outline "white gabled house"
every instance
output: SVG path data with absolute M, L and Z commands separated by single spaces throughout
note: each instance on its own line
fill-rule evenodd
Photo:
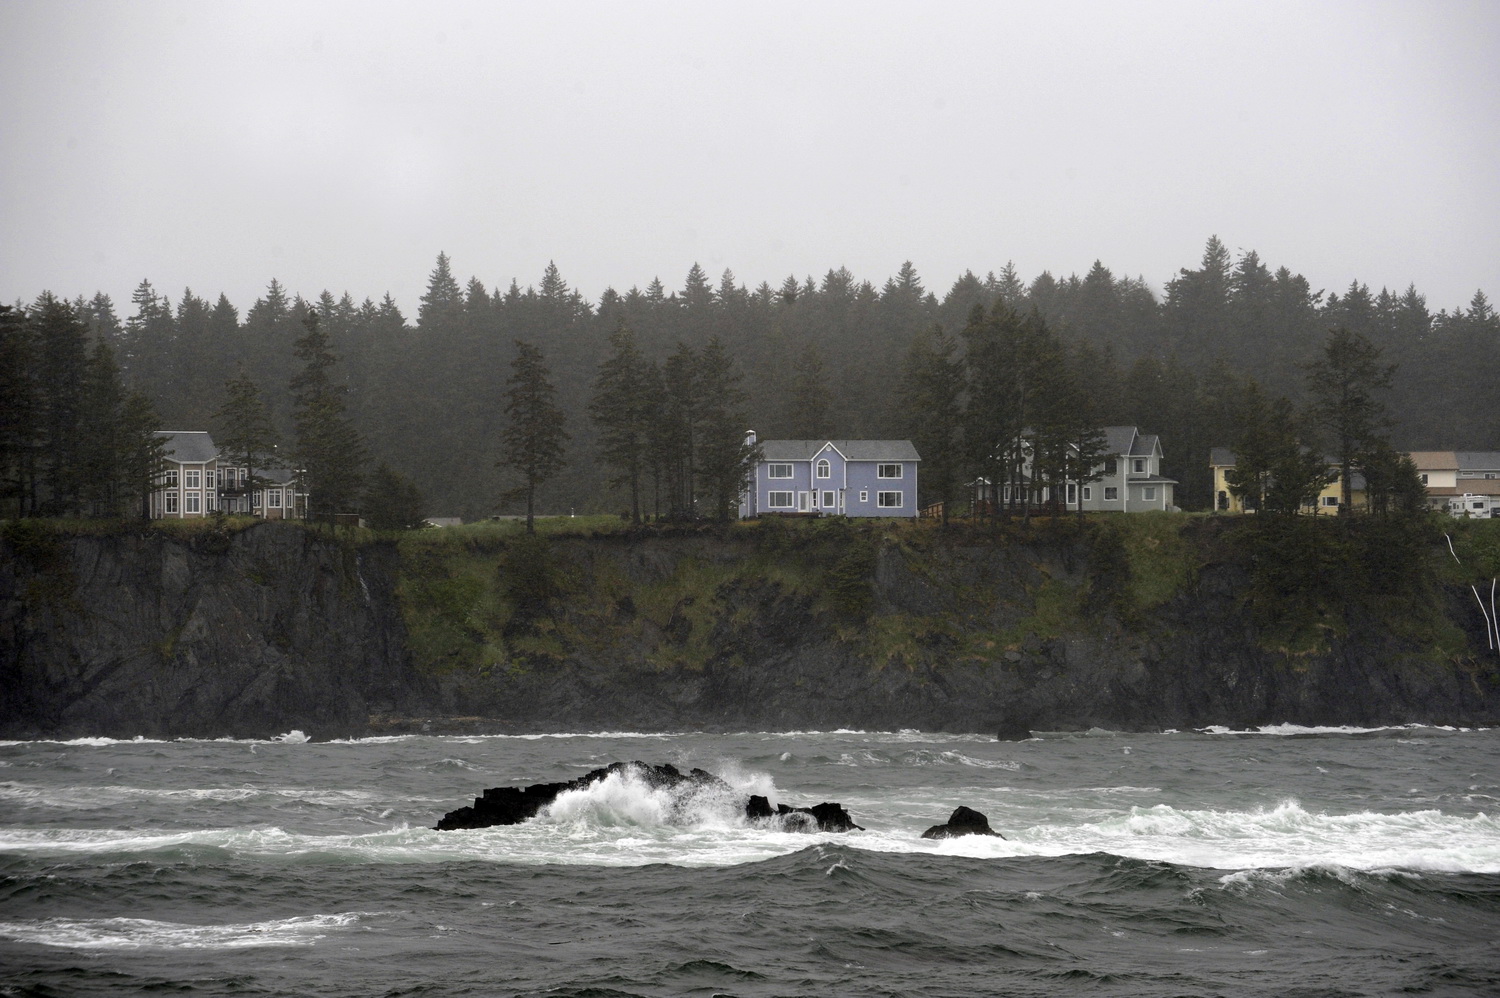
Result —
M 917 517 L 917 476 L 920 457 L 910 440 L 767 440 L 760 443 L 761 455 L 753 470 L 750 488 L 741 499 L 740 516 L 746 518 L 769 514 L 838 515 L 854 517 Z M 756 443 L 752 432 L 746 442 Z
M 151 518 L 200 518 L 221 510 L 227 513 L 247 513 L 267 519 L 303 518 L 306 495 L 298 490 L 295 472 L 284 467 L 270 466 L 253 470 L 260 487 L 252 491 L 246 489 L 250 471 L 220 454 L 209 433 L 204 431 L 157 431 L 156 436 L 164 441 L 165 455 L 156 490 L 151 494 Z
M 1022 448 L 1021 488 L 1028 493 L 1032 508 L 1055 506 L 1062 510 L 1105 512 L 1141 512 L 1155 510 L 1175 510 L 1175 480 L 1161 475 L 1161 465 L 1164 455 L 1159 436 L 1152 434 L 1143 434 L 1134 426 L 1111 426 L 1102 428 L 1106 443 L 1106 457 L 1095 469 L 1101 477 L 1086 484 L 1068 480 L 1062 487 L 1063 494 L 1054 496 L 1051 486 L 1033 486 L 1032 451 L 1028 440 Z M 987 478 L 972 483 L 976 508 L 986 508 L 998 499 L 1002 509 L 1012 504 L 1012 489 L 1007 485 L 997 491 Z M 1076 455 L 1077 449 L 1070 444 L 1070 450 Z

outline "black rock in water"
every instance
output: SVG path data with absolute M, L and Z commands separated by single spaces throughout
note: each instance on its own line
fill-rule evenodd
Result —
M 710 789 L 732 792 L 730 786 L 716 776 L 696 767 L 685 775 L 672 765 L 651 766 L 641 762 L 617 763 L 592 771 L 572 781 L 532 785 L 527 787 L 505 787 L 486 789 L 471 807 L 464 807 L 448 813 L 434 826 L 438 830 L 473 829 L 502 825 L 518 824 L 532 818 L 564 792 L 585 788 L 614 774 L 631 769 L 653 789 Z
M 783 803 L 773 810 L 766 796 L 752 795 L 745 807 L 746 816 L 751 820 L 781 819 L 785 829 L 789 831 L 820 831 L 845 832 L 864 829 L 854 823 L 846 810 L 838 802 L 824 802 L 812 807 L 793 808 Z
M 939 839 L 969 835 L 985 835 L 1005 838 L 991 828 L 985 815 L 961 805 L 950 816 L 946 824 L 933 826 L 921 834 L 922 839 Z
M 1026 721 L 1016 718 L 1010 718 L 1005 721 L 997 731 L 996 738 L 1001 741 L 1026 741 L 1032 737 L 1032 730 Z

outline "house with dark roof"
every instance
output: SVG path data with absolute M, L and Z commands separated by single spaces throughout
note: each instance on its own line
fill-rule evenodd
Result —
M 1108 426 L 1103 428 L 1109 456 L 1105 460 L 1099 480 L 1079 486 L 1068 483 L 1067 507 L 1087 511 L 1111 511 L 1134 512 L 1175 509 L 1175 487 L 1179 482 L 1163 475 L 1161 469 L 1164 452 L 1158 435 L 1141 433 L 1137 426 Z
M 1210 465 L 1213 482 L 1214 508 L 1215 512 L 1246 513 L 1243 501 L 1230 490 L 1226 475 L 1237 466 L 1237 457 L 1231 449 L 1222 447 L 1210 448 Z M 1331 457 L 1325 459 L 1329 470 L 1334 476 L 1314 501 L 1305 505 L 1300 512 L 1311 515 L 1337 515 L 1342 501 L 1341 472 L 1337 461 Z M 1367 484 L 1363 473 L 1356 470 L 1351 473 L 1351 504 L 1356 510 L 1367 505 Z
M 153 518 L 200 518 L 221 510 L 230 513 L 247 513 L 268 519 L 301 518 L 306 498 L 297 490 L 296 475 L 291 469 L 270 465 L 253 469 L 253 482 L 248 469 L 236 465 L 226 456 L 222 456 L 207 431 L 157 431 L 155 435 L 163 441 L 165 453 L 157 490 L 151 495 L 151 514 Z
M 918 453 L 910 440 L 768 440 L 759 442 L 760 452 L 749 487 L 740 504 L 741 518 L 773 514 L 838 515 L 854 517 L 917 517 Z M 752 432 L 746 442 L 756 443 Z

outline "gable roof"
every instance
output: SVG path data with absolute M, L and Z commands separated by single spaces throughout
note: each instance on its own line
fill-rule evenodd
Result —
M 1476 452 L 1469 451 L 1465 452 L 1454 452 L 1457 459 L 1457 466 L 1460 471 L 1500 471 L 1500 452 Z
M 809 461 L 826 446 L 832 444 L 848 461 L 868 461 L 915 462 L 921 460 L 911 440 L 839 440 L 815 439 L 811 440 L 765 440 L 760 442 L 762 461 Z
M 1137 426 L 1107 426 L 1103 428 L 1109 453 L 1113 455 L 1127 455 L 1131 453 L 1131 449 L 1138 434 Z
M 1409 452 L 1407 456 L 1419 470 L 1444 470 L 1457 471 L 1460 466 L 1456 452 L 1450 451 L 1422 451 L 1420 452 Z
M 163 439 L 166 449 L 166 458 L 179 463 L 203 463 L 215 460 L 218 455 L 218 450 L 207 431 L 155 431 L 155 436 Z

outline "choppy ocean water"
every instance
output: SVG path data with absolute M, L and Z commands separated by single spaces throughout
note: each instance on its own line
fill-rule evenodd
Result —
M 977 736 L 867 732 L 374 738 L 346 741 L 92 741 L 0 743 L 0 996 L 126 994 L 400 996 L 932 995 L 1276 995 L 1500 994 L 1500 732 L 1412 728 L 1367 731 L 1278 728 L 1254 732 L 1052 735 L 1012 744 Z M 439 833 L 429 826 L 488 787 L 571 779 L 614 760 L 703 766 L 741 790 L 797 805 L 839 800 L 867 830 L 846 835 L 786 833 L 749 826 L 730 804 L 706 800 L 685 816 L 627 777 L 567 797 L 525 826 Z M 918 835 L 961 803 L 984 812 L 1007 839 L 921 840 Z

